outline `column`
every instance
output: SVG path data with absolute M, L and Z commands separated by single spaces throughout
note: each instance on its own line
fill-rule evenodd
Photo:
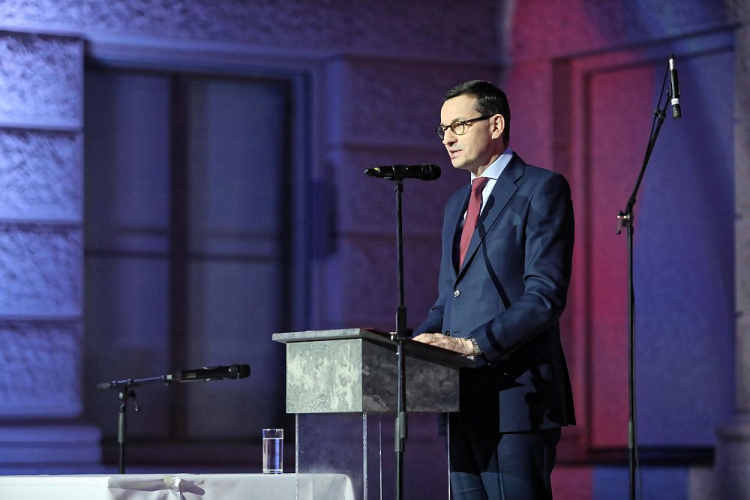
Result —
M 22 467 L 34 472 L 49 470 L 50 464 L 98 463 L 100 459 L 99 430 L 79 423 L 83 408 L 81 390 L 83 345 L 82 295 L 83 291 L 82 140 L 83 41 L 76 36 L 0 31 L 0 210 L 0 403 L 0 471 Z
M 736 31 L 735 54 L 735 125 L 734 135 L 735 171 L 735 262 L 736 306 L 737 314 L 735 351 L 736 409 L 730 420 L 718 429 L 719 439 L 716 449 L 715 463 L 718 498 L 750 499 L 750 97 L 744 90 L 750 83 L 750 27 L 747 23 L 750 9 L 744 5 L 739 7 L 739 19 L 744 24 Z

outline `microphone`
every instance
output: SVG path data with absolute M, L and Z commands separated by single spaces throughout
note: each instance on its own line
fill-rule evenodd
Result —
M 418 179 L 428 181 L 438 179 L 441 174 L 441 170 L 439 166 L 432 164 L 408 165 L 397 164 L 390 166 L 381 166 L 364 170 L 366 175 L 378 178 L 383 178 L 393 180 L 399 180 L 409 178 Z
M 251 372 L 249 364 L 235 364 L 228 366 L 203 367 L 198 369 L 182 371 L 175 374 L 167 375 L 166 382 L 186 382 L 204 380 L 204 381 L 230 379 L 239 379 L 249 377 Z
M 679 119 L 681 116 L 680 95 L 677 71 L 675 65 L 675 58 L 673 54 L 669 57 L 669 68 L 670 78 L 671 96 L 672 114 L 674 119 Z

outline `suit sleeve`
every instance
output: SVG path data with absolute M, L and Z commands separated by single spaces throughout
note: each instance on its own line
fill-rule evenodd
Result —
M 566 304 L 571 272 L 574 235 L 574 219 L 569 185 L 563 176 L 556 174 L 543 178 L 530 197 L 525 230 L 523 282 L 524 291 L 521 297 L 490 321 L 473 330 L 469 335 L 475 338 L 488 362 L 493 363 L 501 360 L 504 354 L 524 344 L 557 324 Z

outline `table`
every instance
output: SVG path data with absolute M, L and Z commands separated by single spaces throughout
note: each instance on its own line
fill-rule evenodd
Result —
M 0 476 L 0 500 L 37 500 L 44 499 L 67 500 L 262 500 L 296 500 L 297 474 L 209 474 L 203 475 L 175 473 L 171 474 L 81 475 L 54 475 Z M 344 474 L 299 474 L 299 500 L 355 500 L 351 480 Z

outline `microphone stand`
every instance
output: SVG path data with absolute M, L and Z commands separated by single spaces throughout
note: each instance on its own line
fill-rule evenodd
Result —
M 133 388 L 144 384 L 161 382 L 167 385 L 179 382 L 206 381 L 224 380 L 226 378 L 234 380 L 248 377 L 250 373 L 249 365 L 236 364 L 229 366 L 207 367 L 197 370 L 181 372 L 177 374 L 168 374 L 159 376 L 135 379 L 127 379 L 101 383 L 96 386 L 98 390 L 117 390 L 120 403 L 119 407 L 118 430 L 119 458 L 119 473 L 124 475 L 125 471 L 126 426 L 127 406 L 128 399 L 133 399 L 136 413 L 140 411 Z
M 667 69 L 656 110 L 650 136 L 642 166 L 634 188 L 624 211 L 620 211 L 617 216 L 618 222 L 617 235 L 621 234 L 622 228 L 626 228 L 627 232 L 628 262 L 628 341 L 629 405 L 628 441 L 629 459 L 629 500 L 635 500 L 636 480 L 636 469 L 638 465 L 636 423 L 635 382 L 635 304 L 633 253 L 634 217 L 633 211 L 637 195 L 660 130 L 666 115 L 666 111 L 672 96 L 671 86 L 668 92 L 666 101 L 662 109 L 661 104 L 669 70 Z
M 397 197 L 397 268 L 399 292 L 399 303 L 397 309 L 397 328 L 396 332 L 397 348 L 398 395 L 397 414 L 395 425 L 395 450 L 397 457 L 396 476 L 396 500 L 403 500 L 404 450 L 408 432 L 406 404 L 406 388 L 404 342 L 411 336 L 407 326 L 407 313 L 404 298 L 403 242 L 402 223 L 402 203 L 403 179 L 395 178 L 395 190 Z
M 134 388 L 146 383 L 160 382 L 169 383 L 173 381 L 169 379 L 169 375 L 162 376 L 137 379 L 128 379 L 98 384 L 97 388 L 101 390 L 113 389 L 118 391 L 119 404 L 118 425 L 119 467 L 119 474 L 125 474 L 126 468 L 126 435 L 127 405 L 128 399 L 133 399 L 135 413 L 141 410 L 138 405 Z
M 399 165 L 374 168 L 365 170 L 366 175 L 388 179 L 395 182 L 395 190 L 397 197 L 397 265 L 399 301 L 397 309 L 397 322 L 395 338 L 397 345 L 397 375 L 398 379 L 397 396 L 397 415 L 395 423 L 395 451 L 397 456 L 396 473 L 396 500 L 403 500 L 404 450 L 408 432 L 406 402 L 405 349 L 404 342 L 410 338 L 411 332 L 407 327 L 407 314 L 404 297 L 403 240 L 402 221 L 403 217 L 402 204 L 403 178 L 418 178 L 424 180 L 435 180 L 441 175 L 439 167 L 427 164 L 417 166 Z

